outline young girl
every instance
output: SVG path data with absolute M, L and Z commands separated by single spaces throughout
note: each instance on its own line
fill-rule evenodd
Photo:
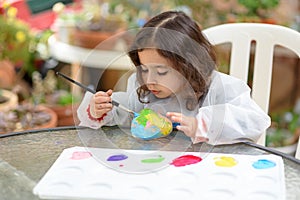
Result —
M 220 144 L 237 142 L 243 140 L 257 141 L 260 136 L 270 125 L 270 117 L 250 98 L 250 88 L 242 81 L 233 77 L 216 71 L 216 58 L 212 46 L 204 36 L 196 22 L 181 11 L 169 11 L 160 14 L 150 19 L 138 33 L 129 50 L 129 56 L 136 67 L 136 72 L 128 80 L 126 92 L 98 91 L 95 95 L 87 92 L 78 110 L 78 116 L 81 125 L 97 129 L 104 125 L 129 125 L 133 117 L 111 104 L 112 99 L 119 102 L 133 111 L 138 112 L 144 108 L 149 108 L 170 118 L 177 128 L 191 138 L 193 143 L 206 142 L 213 144 Z

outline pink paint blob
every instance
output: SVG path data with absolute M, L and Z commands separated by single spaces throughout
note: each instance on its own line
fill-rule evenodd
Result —
M 89 152 L 79 151 L 77 152 L 73 152 L 71 159 L 75 160 L 79 160 L 86 159 L 92 157 L 92 154 Z
M 175 166 L 176 167 L 180 167 L 184 166 L 198 163 L 198 162 L 202 161 L 202 158 L 197 156 L 191 155 L 185 155 L 181 156 L 173 160 L 171 164 Z

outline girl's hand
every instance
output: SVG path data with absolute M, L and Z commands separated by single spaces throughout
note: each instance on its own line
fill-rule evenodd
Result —
M 111 104 L 112 98 L 111 100 L 112 90 L 108 90 L 107 92 L 102 91 L 98 91 L 98 92 L 94 94 L 90 101 L 90 111 L 92 116 L 96 118 L 99 118 L 103 116 L 103 115 L 111 110 L 112 110 L 113 105 Z
M 180 123 L 180 125 L 177 125 L 176 128 L 181 131 L 185 133 L 188 137 L 194 138 L 198 127 L 198 122 L 196 118 L 194 117 L 189 117 L 184 115 L 180 113 L 174 112 L 167 112 L 167 114 L 166 115 L 174 122 Z

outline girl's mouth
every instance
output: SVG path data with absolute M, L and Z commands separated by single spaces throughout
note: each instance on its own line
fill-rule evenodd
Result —
M 155 95 L 159 94 L 160 92 L 157 90 L 151 90 L 151 93 Z

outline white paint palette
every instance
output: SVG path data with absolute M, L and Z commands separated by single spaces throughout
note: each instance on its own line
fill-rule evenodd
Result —
M 168 151 L 151 151 L 112 149 L 74 147 L 65 149 L 49 170 L 35 187 L 33 192 L 41 198 L 52 199 L 124 199 L 128 200 L 143 199 L 155 200 L 166 199 L 205 199 L 210 200 L 225 199 L 238 200 L 242 199 L 271 200 L 280 200 L 285 199 L 284 165 L 281 157 L 274 155 L 246 155 L 228 154 L 189 152 L 184 153 Z

